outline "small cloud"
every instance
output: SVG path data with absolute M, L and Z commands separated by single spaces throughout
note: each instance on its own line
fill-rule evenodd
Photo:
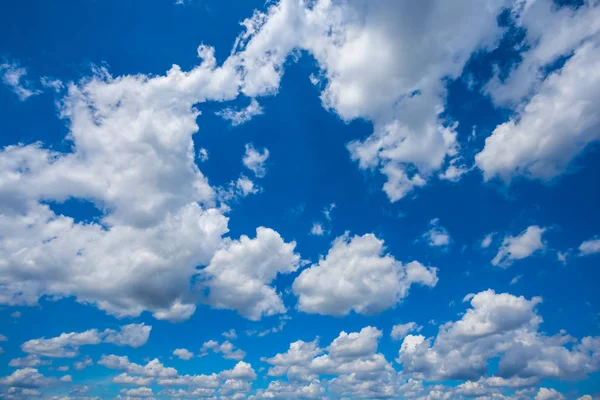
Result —
M 334 203 L 332 203 L 325 207 L 325 208 L 323 211 L 323 213 L 327 220 L 330 221 L 332 220 L 332 216 L 331 215 L 332 211 L 336 208 L 336 204 Z
M 324 234 L 324 229 L 322 224 L 317 222 L 313 223 L 310 233 L 311 235 L 318 236 L 323 236 Z
M 179 359 L 184 360 L 188 360 L 192 358 L 193 358 L 194 354 L 188 350 L 184 348 L 178 348 L 173 351 L 173 355 L 177 356 Z
M 15 319 L 21 318 L 22 314 L 20 311 L 16 311 L 12 313 L 11 312 L 10 316 Z
M 545 244 L 542 240 L 542 236 L 546 229 L 538 226 L 531 226 L 515 237 L 508 235 L 504 238 L 501 246 L 497 254 L 491 262 L 495 266 L 505 268 L 511 265 L 514 260 L 518 260 L 526 258 L 541 250 L 545 249 Z
M 197 159 L 198 157 L 199 161 L 204 162 L 208 160 L 209 159 L 209 155 L 207 150 L 204 148 L 199 148 L 197 155 Z
M 495 234 L 496 233 L 492 232 L 485 236 L 481 241 L 480 245 L 482 249 L 486 249 L 489 248 L 492 242 L 493 238 Z
M 524 275 L 518 275 L 516 276 L 511 280 L 510 285 L 513 285 L 519 282 L 523 276 Z
M 18 96 L 21 101 L 26 101 L 29 97 L 43 93 L 39 90 L 34 88 L 32 82 L 26 79 L 27 69 L 20 66 L 18 62 L 14 61 L 10 62 L 5 61 L 4 63 L 0 64 L 0 77 L 2 82 L 6 85 L 11 88 L 14 93 Z
M 226 338 L 226 339 L 233 340 L 237 339 L 237 334 L 235 329 L 229 329 L 231 330 L 222 333 L 222 336 Z
M 269 156 L 269 150 L 265 148 L 261 152 L 255 149 L 251 143 L 245 144 L 245 154 L 242 160 L 243 164 L 254 173 L 257 178 L 263 178 L 266 174 L 266 168 L 265 163 Z
M 579 251 L 579 256 L 585 256 L 600 253 L 600 237 L 595 237 L 591 239 L 583 242 L 582 242 L 578 249 Z
M 430 247 L 444 247 L 450 245 L 450 236 L 448 232 L 444 227 L 439 224 L 439 218 L 433 218 L 430 222 L 431 229 L 424 234 L 423 233 L 423 237 L 427 242 Z
M 253 98 L 251 102 L 245 109 L 238 110 L 231 108 L 227 108 L 215 114 L 226 120 L 231 121 L 232 126 L 237 126 L 247 122 L 251 120 L 255 116 L 263 114 L 263 110 L 259 103 Z

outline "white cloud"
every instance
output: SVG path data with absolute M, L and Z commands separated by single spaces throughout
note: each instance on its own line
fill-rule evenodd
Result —
M 600 52 L 598 44 L 587 43 L 578 48 L 562 69 L 551 74 L 541 85 L 536 94 L 519 108 L 515 116 L 508 121 L 496 127 L 491 136 L 486 139 L 484 148 L 476 157 L 477 166 L 482 169 L 486 181 L 497 176 L 508 182 L 515 176 L 523 176 L 533 179 L 549 180 L 565 172 L 575 157 L 590 143 L 600 139 L 600 114 L 596 112 L 595 104 L 600 103 Z
M 209 349 L 213 351 L 213 352 L 218 354 L 222 354 L 224 359 L 242 360 L 247 353 L 240 349 L 236 349 L 234 345 L 230 342 L 226 341 L 220 344 L 217 341 L 211 340 L 203 343 L 201 351 L 202 351 L 201 356 L 206 355 Z
M 233 126 L 237 126 L 245 123 L 251 120 L 254 116 L 263 115 L 263 110 L 259 103 L 253 98 L 251 102 L 247 107 L 243 109 L 239 110 L 228 108 L 216 113 L 219 116 L 226 120 L 229 120 Z
M 510 281 L 510 285 L 513 285 L 517 283 L 522 279 L 523 275 L 518 275 L 516 276 Z
M 55 379 L 47 377 L 38 372 L 38 370 L 34 368 L 24 368 L 14 371 L 11 375 L 1 378 L 0 379 L 0 385 L 11 386 L 21 388 L 40 388 L 49 387 L 55 384 Z
M 293 291 L 298 297 L 298 309 L 305 312 L 341 316 L 353 311 L 363 314 L 373 314 L 395 306 L 407 295 L 412 284 L 420 284 L 434 288 L 437 282 L 437 268 L 428 268 L 415 261 L 403 264 L 385 252 L 384 242 L 371 234 L 351 237 L 348 233 L 335 239 L 327 255 L 301 273 L 292 284 Z
M 92 359 L 88 356 L 81 361 L 75 362 L 74 364 L 74 368 L 79 371 L 83 370 L 84 369 L 93 365 L 93 363 Z
M 207 150 L 204 148 L 200 148 L 198 149 L 197 158 L 200 160 L 198 161 L 204 162 L 208 160 L 209 159 L 209 155 L 208 150 Z
M 555 379 L 574 379 L 581 378 L 600 369 L 600 338 L 588 337 L 578 340 L 568 335 L 563 331 L 553 336 L 547 336 L 538 330 L 543 319 L 537 314 L 537 306 L 543 301 L 537 296 L 530 300 L 505 293 L 497 294 L 491 289 L 477 294 L 466 296 L 464 301 L 470 301 L 471 306 L 460 320 L 441 325 L 436 339 L 421 336 L 408 335 L 403 341 L 397 361 L 402 364 L 404 372 L 420 378 L 440 380 L 449 379 L 461 379 L 476 380 L 488 374 L 488 361 L 499 357 L 499 365 L 496 374 L 498 378 L 509 379 L 528 379 L 531 386 L 544 378 Z M 501 382 L 497 384 L 504 387 L 506 382 Z
M 112 343 L 118 346 L 130 346 L 136 348 L 147 343 L 152 327 L 142 323 L 140 324 L 132 324 L 121 326 L 119 331 L 117 332 L 113 330 L 105 330 L 103 334 L 105 343 Z
M 138 387 L 140 388 L 128 389 L 121 389 L 120 394 L 126 396 L 132 397 L 134 398 L 139 397 L 144 398 L 151 397 L 154 395 L 152 390 L 151 388 L 143 387 Z
M 542 240 L 542 236 L 546 229 L 538 226 L 529 226 L 528 228 L 515 237 L 508 235 L 504 238 L 497 254 L 491 262 L 495 266 L 503 267 L 504 268 L 510 266 L 514 260 L 518 260 L 526 258 L 538 251 L 545 249 L 545 244 Z
M 23 314 L 19 311 L 14 311 L 14 312 L 10 314 L 11 318 L 17 319 L 21 317 L 22 315 Z
M 0 64 L 0 76 L 3 84 L 7 85 L 18 96 L 21 101 L 25 101 L 30 97 L 41 93 L 41 91 L 34 88 L 32 82 L 28 81 L 25 77 L 27 74 L 27 69 L 22 67 L 16 61 L 8 62 L 6 61 Z
M 173 355 L 177 356 L 178 358 L 183 360 L 187 360 L 191 359 L 194 355 L 193 353 L 188 350 L 184 348 L 178 348 L 173 351 Z
M 59 380 L 63 382 L 72 382 L 72 376 L 70 375 L 65 375 L 63 376 L 59 379 Z
M 146 377 L 163 378 L 170 378 L 175 377 L 179 374 L 176 369 L 171 367 L 166 367 L 157 359 L 153 359 L 143 366 L 129 361 L 127 356 L 120 357 L 115 355 L 103 355 L 98 362 L 98 364 L 110 369 L 121 370 L 133 375 L 141 375 Z
M 25 357 L 12 359 L 9 363 L 9 366 L 14 367 L 20 368 L 27 367 L 36 367 L 44 365 L 48 365 L 52 363 L 50 360 L 43 360 L 39 355 L 35 354 L 30 354 Z
M 4 335 L 0 334 L 0 342 L 4 342 L 8 341 L 8 338 Z
M 242 160 L 244 165 L 254 173 L 256 177 L 261 178 L 265 176 L 266 172 L 266 168 L 265 163 L 269 156 L 269 149 L 264 148 L 262 152 L 256 150 L 253 145 L 250 143 L 245 145 L 245 154 Z
M 398 324 L 393 326 L 390 336 L 393 340 L 400 340 L 407 336 L 410 332 L 420 332 L 423 326 L 420 326 L 414 322 L 409 322 L 404 324 Z
M 450 245 L 450 236 L 448 232 L 444 227 L 439 224 L 439 218 L 435 218 L 430 221 L 431 229 L 424 234 L 423 233 L 423 237 L 427 242 L 430 247 L 444 247 Z
M 553 389 L 542 388 L 544 387 L 540 388 L 536 395 L 534 400 L 564 400 L 565 396 Z
M 113 378 L 111 382 L 118 384 L 132 385 L 141 386 L 145 386 L 149 385 L 153 382 L 153 378 L 149 377 L 131 376 L 126 373 L 121 373 Z
M 78 355 L 79 347 L 85 345 L 96 345 L 102 343 L 111 343 L 121 346 L 139 347 L 147 342 L 152 327 L 147 325 L 141 324 L 131 324 L 122 326 L 118 332 L 110 329 L 100 332 L 94 329 L 79 333 L 64 333 L 57 337 L 47 339 L 43 338 L 29 340 L 22 344 L 21 349 L 25 352 L 37 356 L 43 356 L 57 358 L 72 358 Z
M 582 256 L 588 255 L 595 254 L 600 252 L 600 238 L 592 238 L 594 239 L 587 240 L 581 243 L 578 249 L 579 251 L 579 255 Z
M 251 240 L 248 236 L 242 235 L 239 240 L 228 240 L 222 249 L 218 250 L 206 268 L 201 271 L 202 282 L 198 284 L 209 290 L 206 301 L 215 308 L 235 310 L 243 317 L 258 321 L 261 317 L 284 313 L 286 309 L 280 296 L 271 284 L 278 274 L 286 274 L 296 271 L 299 265 L 300 256 L 294 252 L 296 242 L 286 243 L 279 234 L 271 229 L 260 227 L 256 229 L 256 238 Z
M 473 51 L 492 45 L 503 32 L 497 23 L 497 17 L 508 2 L 504 0 L 493 0 L 481 8 L 474 0 L 463 0 L 453 9 L 443 1 L 435 1 L 415 7 L 396 2 L 343 2 L 317 1 L 309 5 L 297 0 L 284 0 L 274 5 L 265 13 L 257 13 L 243 23 L 247 30 L 238 40 L 240 62 L 244 71 L 243 92 L 250 96 L 277 92 L 287 55 L 298 49 L 305 49 L 314 56 L 321 70 L 320 75 L 324 88 L 320 96 L 324 107 L 334 110 L 343 120 L 366 118 L 374 122 L 374 133 L 364 141 L 351 143 L 349 149 L 361 168 L 378 169 L 389 178 L 384 188 L 392 202 L 398 200 L 417 187 L 425 185 L 428 177 L 456 155 L 457 148 L 455 126 L 447 124 L 441 116 L 445 100 L 444 78 L 457 78 Z M 427 49 L 415 57 L 414 48 Z M 448 177 L 459 175 L 448 172 Z M 467 14 L 458 10 L 470 10 Z
M 320 236 L 324 235 L 324 229 L 322 224 L 317 222 L 313 223 L 310 233 L 312 235 L 316 236 Z
M 257 376 L 254 370 L 250 364 L 243 361 L 239 361 L 232 370 L 226 370 L 219 373 L 219 377 L 223 379 L 244 380 L 255 380 Z
M 495 235 L 496 234 L 492 232 L 487 235 L 482 239 L 481 244 L 480 243 L 481 248 L 485 249 L 489 248 L 492 243 L 493 238 Z
M 233 340 L 237 339 L 237 335 L 236 330 L 232 328 L 228 331 L 222 333 L 222 336 L 226 338 L 226 339 Z

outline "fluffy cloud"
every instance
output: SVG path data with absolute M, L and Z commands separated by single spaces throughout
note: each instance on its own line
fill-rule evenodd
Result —
M 237 126 L 245 123 L 251 120 L 255 116 L 263 114 L 263 110 L 259 103 L 254 99 L 252 99 L 250 104 L 245 108 L 240 110 L 236 110 L 231 108 L 227 108 L 217 113 L 217 115 L 221 116 L 222 118 L 231 122 L 232 126 Z
M 437 268 L 428 268 L 415 261 L 403 264 L 385 252 L 384 242 L 371 234 L 351 237 L 347 233 L 335 239 L 327 255 L 301 273 L 293 283 L 293 291 L 298 297 L 298 309 L 305 312 L 341 316 L 353 311 L 363 314 L 374 314 L 393 307 L 407 295 L 412 284 L 420 284 L 431 287 L 435 287 L 437 280 Z
M 423 236 L 429 246 L 434 247 L 444 247 L 450 245 L 450 236 L 448 232 L 444 227 L 439 224 L 439 218 L 435 218 L 430 221 L 430 230 L 426 232 Z
M 143 366 L 135 363 L 130 362 L 127 356 L 103 355 L 97 363 L 111 369 L 124 371 L 130 374 L 137 375 L 142 375 L 148 377 L 168 378 L 177 376 L 178 374 L 177 370 L 171 367 L 166 367 L 157 359 L 153 359 Z
M 538 251 L 545 249 L 545 244 L 542 240 L 542 236 L 546 229 L 538 226 L 529 226 L 528 228 L 515 237 L 509 235 L 504 238 L 497 254 L 491 262 L 493 266 L 506 267 L 511 265 L 514 260 L 518 260 L 526 258 Z
M 173 355 L 177 356 L 178 358 L 183 360 L 187 360 L 191 359 L 194 355 L 193 353 L 188 350 L 184 348 L 178 348 L 173 351 Z
M 235 346 L 231 342 L 227 341 L 220 344 L 217 341 L 211 340 L 203 343 L 201 351 L 202 351 L 202 355 L 206 355 L 209 350 L 211 350 L 215 353 L 223 355 L 223 358 L 227 359 L 240 360 L 244 358 L 246 354 L 243 350 L 239 349 L 235 349 Z
M 409 323 L 393 325 L 390 336 L 394 340 L 400 340 L 407 336 L 408 333 L 413 332 L 418 332 L 423 328 L 414 322 L 407 322 Z
M 9 363 L 9 366 L 14 367 L 20 368 L 29 367 L 35 367 L 52 364 L 50 360 L 43 360 L 39 355 L 35 354 L 30 354 L 25 357 L 12 359 Z
M 34 368 L 24 368 L 14 371 L 11 375 L 1 378 L 0 379 L 0 385 L 11 386 L 21 388 L 40 388 L 49 387 L 55 384 L 55 379 L 47 377 L 38 372 L 38 370 Z
M 229 329 L 231 330 L 222 333 L 222 336 L 226 338 L 226 339 L 233 340 L 237 339 L 237 334 L 235 329 Z
M 389 396 L 389 388 L 386 384 L 393 375 L 393 369 L 382 354 L 377 353 L 378 342 L 382 335 L 380 330 L 370 326 L 363 328 L 360 332 L 342 333 L 325 349 L 319 348 L 318 341 L 308 342 L 298 341 L 290 344 L 289 350 L 285 353 L 280 353 L 270 358 L 265 358 L 261 360 L 273 366 L 268 370 L 268 375 L 276 377 L 287 375 L 290 385 L 277 381 L 265 391 L 258 391 L 257 398 L 266 398 L 270 394 L 281 396 L 278 391 L 290 391 L 295 394 L 295 389 L 301 388 L 317 396 L 322 394 L 321 384 L 317 377 L 321 375 L 332 375 L 336 377 L 330 381 L 330 389 L 337 393 L 350 395 L 354 398 L 378 398 L 387 391 Z
M 579 251 L 579 255 L 583 256 L 588 255 L 595 254 L 600 252 L 600 238 L 592 238 L 594 239 L 587 240 L 581 243 L 578 249 Z
M 5 60 L 0 65 L 0 76 L 3 84 L 7 85 L 18 97 L 21 101 L 25 101 L 30 97 L 41 93 L 41 91 L 34 88 L 32 83 L 24 77 L 27 75 L 27 69 L 22 67 L 16 61 L 9 62 Z
M 313 223 L 310 233 L 312 235 L 316 236 L 320 236 L 324 235 L 324 229 L 322 224 L 317 222 Z
M 255 380 L 257 376 L 256 373 L 250 364 L 242 361 L 239 361 L 232 370 L 226 370 L 219 373 L 219 377 L 223 379 L 230 380 Z
M 145 386 L 150 385 L 153 381 L 152 377 L 131 376 L 126 373 L 122 373 L 113 378 L 112 381 L 113 383 L 120 384 L 128 385 Z
M 111 343 L 121 346 L 139 347 L 147 342 L 152 327 L 147 325 L 141 324 L 133 324 L 122 326 L 118 332 L 110 329 L 100 332 L 94 329 L 79 333 L 64 333 L 57 337 L 47 339 L 43 338 L 30 340 L 22 344 L 21 349 L 25 352 L 35 356 L 43 356 L 57 358 L 72 358 L 78 355 L 79 347 L 86 345 L 96 345 L 103 342 L 107 343 Z
M 244 235 L 238 240 L 229 240 L 222 249 L 217 251 L 207 267 L 201 271 L 202 281 L 199 285 L 209 290 L 206 301 L 216 308 L 235 310 L 244 317 L 253 320 L 259 320 L 261 317 L 284 313 L 286 309 L 280 296 L 274 287 L 269 286 L 278 274 L 286 274 L 294 271 L 299 267 L 300 256 L 294 252 L 296 242 L 286 243 L 279 234 L 271 229 L 260 227 L 256 231 L 256 239 L 251 239 Z
M 242 160 L 244 165 L 253 172 L 256 176 L 260 178 L 265 176 L 266 172 L 266 168 L 265 163 L 269 156 L 269 152 L 266 148 L 261 152 L 255 149 L 252 144 L 246 144 L 245 149 L 245 154 Z
M 548 336 L 538 330 L 542 320 L 537 313 L 537 305 L 541 303 L 541 298 L 535 297 L 530 300 L 505 293 L 497 294 L 491 290 L 465 297 L 471 306 L 460 320 L 443 324 L 435 340 L 419 335 L 409 335 L 403 340 L 397 361 L 401 364 L 405 372 L 419 378 L 434 379 L 466 379 L 475 381 L 488 374 L 488 360 L 499 357 L 499 367 L 494 381 L 490 381 L 485 385 L 510 386 L 505 379 L 509 379 L 512 385 L 533 385 L 543 378 L 562 379 L 577 379 L 600 369 L 600 338 L 586 337 L 579 341 L 563 332 L 553 336 Z

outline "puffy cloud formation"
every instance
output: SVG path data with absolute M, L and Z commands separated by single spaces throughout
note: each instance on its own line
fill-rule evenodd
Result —
M 280 296 L 274 287 L 269 286 L 278 274 L 286 274 L 296 271 L 299 265 L 300 256 L 294 252 L 296 244 L 295 242 L 286 243 L 279 234 L 271 229 L 260 227 L 256 231 L 256 239 L 251 239 L 244 235 L 238 240 L 229 240 L 221 249 L 217 251 L 207 267 L 201 271 L 201 286 L 209 290 L 206 301 L 215 308 L 235 310 L 244 317 L 253 320 L 259 320 L 261 317 L 284 313 L 286 309 Z
M 600 253 L 600 238 L 592 238 L 581 243 L 579 247 L 578 246 L 579 254 L 582 256 Z
M 79 333 L 64 333 L 57 337 L 47 339 L 43 338 L 30 340 L 22 344 L 21 349 L 32 356 L 43 356 L 55 358 L 72 358 L 77 356 L 79 351 L 79 347 L 86 345 L 96 345 L 103 342 L 115 344 L 119 346 L 124 346 L 139 347 L 143 345 L 147 342 L 152 327 L 147 325 L 141 324 L 133 324 L 122 326 L 119 331 L 108 329 L 103 332 L 94 329 Z
M 254 146 L 250 143 L 245 145 L 245 154 L 242 160 L 245 167 L 251 170 L 256 176 L 260 178 L 265 176 L 266 172 L 266 168 L 265 163 L 269 156 L 269 152 L 266 148 L 261 152 L 254 148 Z
M 548 336 L 538 331 L 541 319 L 536 310 L 542 299 L 536 296 L 530 300 L 505 293 L 497 294 L 491 289 L 465 298 L 471 306 L 460 320 L 441 325 L 437 336 L 434 341 L 421 335 L 407 335 L 402 344 L 397 362 L 401 364 L 405 372 L 419 378 L 432 379 L 459 379 L 476 381 L 488 374 L 488 360 L 499 357 L 499 366 L 496 379 L 525 379 L 531 385 L 543 378 L 566 379 L 580 378 L 600 369 L 600 337 L 585 337 L 579 341 L 563 332 L 553 336 Z M 497 386 L 508 386 L 505 381 Z
M 194 355 L 193 353 L 188 350 L 184 348 L 178 348 L 173 351 L 173 355 L 177 356 L 178 358 L 183 360 L 187 360 L 191 359 Z
M 251 120 L 255 116 L 263 114 L 263 110 L 259 103 L 253 98 L 251 102 L 246 108 L 240 110 L 236 110 L 231 108 L 227 108 L 217 113 L 217 115 L 221 116 L 222 118 L 231 122 L 232 126 L 237 126 L 245 123 Z
M 11 375 L 1 378 L 0 379 L 0 385 L 10 386 L 20 388 L 42 388 L 49 387 L 55 384 L 56 380 L 45 376 L 38 372 L 38 370 L 34 368 L 24 368 L 14 371 Z
M 515 237 L 508 235 L 504 238 L 497 254 L 491 262 L 493 266 L 506 267 L 511 265 L 514 260 L 518 260 L 526 258 L 530 256 L 536 252 L 544 249 L 546 245 L 542 240 L 542 236 L 546 229 L 538 226 L 529 226 L 528 228 Z
M 440 225 L 439 218 L 435 218 L 430 221 L 431 229 L 422 236 L 430 247 L 444 247 L 449 245 L 451 240 L 450 236 L 448 232 L 444 227 Z
M 394 340 L 400 340 L 407 336 L 411 332 L 418 332 L 423 328 L 414 322 L 407 322 L 409 323 L 393 325 L 390 336 Z
M 438 281 L 436 268 L 426 267 L 416 261 L 404 264 L 385 252 L 384 242 L 372 234 L 352 237 L 348 233 L 335 239 L 327 255 L 321 258 L 319 262 L 302 271 L 293 284 L 293 291 L 298 297 L 298 309 L 305 312 L 341 316 L 354 311 L 361 314 L 374 314 L 393 307 L 407 295 L 412 284 L 419 284 L 434 287 Z
M 244 358 L 247 353 L 240 349 L 236 349 L 234 345 L 230 342 L 226 341 L 220 344 L 216 341 L 212 340 L 203 343 L 201 351 L 202 351 L 201 357 L 207 354 L 210 349 L 213 353 L 222 354 L 223 358 L 227 359 L 240 360 Z

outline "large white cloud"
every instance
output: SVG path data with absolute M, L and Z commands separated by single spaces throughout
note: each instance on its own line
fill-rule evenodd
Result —
M 394 306 L 407 296 L 411 285 L 418 284 L 434 287 L 438 281 L 436 268 L 426 267 L 416 261 L 404 264 L 385 252 L 384 242 L 371 234 L 351 237 L 346 234 L 335 239 L 327 255 L 301 273 L 294 282 L 292 287 L 294 292 L 298 297 L 298 309 L 304 312 L 342 316 L 352 311 L 363 314 L 374 314 Z
M 285 274 L 293 272 L 299 267 L 300 256 L 294 252 L 296 244 L 295 242 L 286 243 L 278 233 L 269 228 L 259 227 L 256 231 L 256 239 L 251 239 L 244 235 L 238 240 L 229 240 L 223 248 L 217 251 L 207 267 L 202 270 L 201 275 L 202 281 L 199 285 L 209 291 L 206 301 L 216 308 L 235 310 L 244 317 L 253 320 L 257 320 L 264 316 L 269 316 L 286 312 L 286 309 L 280 296 L 273 287 L 269 286 L 278 274 Z
M 397 359 L 405 372 L 419 378 L 432 379 L 465 379 L 476 381 L 488 374 L 488 361 L 499 357 L 499 366 L 493 381 L 486 382 L 485 386 L 524 386 L 536 384 L 543 378 L 560 379 L 580 379 L 600 369 L 600 338 L 588 337 L 578 340 L 561 331 L 558 335 L 549 336 L 538 330 L 542 321 L 536 310 L 542 299 L 536 296 L 530 300 L 505 293 L 497 294 L 492 289 L 464 298 L 472 305 L 461 319 L 441 325 L 436 340 L 419 335 L 407 335 L 403 342 Z

